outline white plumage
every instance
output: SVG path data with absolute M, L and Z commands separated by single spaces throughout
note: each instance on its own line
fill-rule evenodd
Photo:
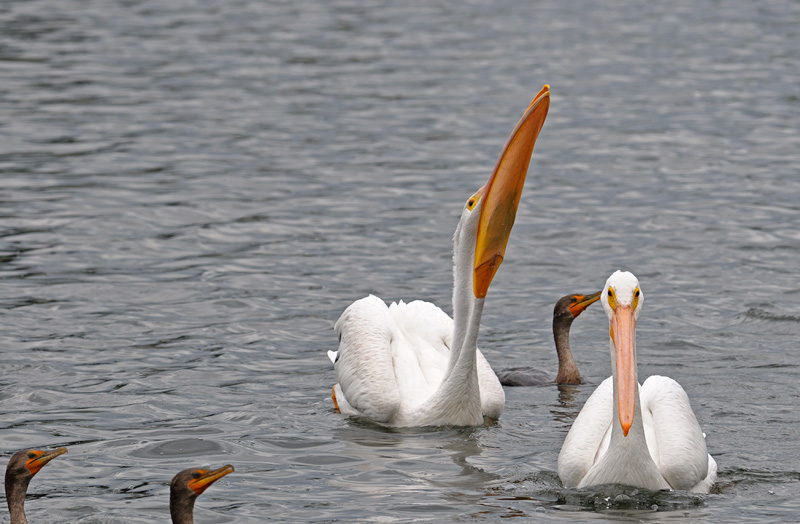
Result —
M 534 144 L 544 122 L 549 106 L 549 87 L 545 86 L 530 105 L 512 133 L 488 182 L 466 202 L 454 236 L 454 257 L 453 319 L 433 304 L 421 301 L 392 303 L 388 308 L 381 299 L 371 296 L 356 301 L 347 308 L 336 323 L 335 330 L 339 336 L 338 352 L 329 352 L 339 382 L 333 387 L 333 401 L 343 414 L 362 417 L 385 426 L 480 425 L 486 418 L 497 419 L 502 413 L 505 397 L 502 387 L 492 369 L 476 346 L 484 300 L 490 283 L 502 260 L 519 201 Z
M 632 273 L 616 271 L 608 280 L 602 295 L 602 301 L 610 322 L 611 341 L 610 346 L 613 374 L 602 383 L 589 398 L 570 429 L 558 458 L 558 474 L 566 487 L 584 487 L 612 483 L 650 489 L 669 489 L 708 492 L 717 477 L 716 461 L 708 454 L 704 437 L 684 389 L 672 378 L 651 375 L 640 387 L 636 378 L 635 323 L 643 302 L 643 296 L 636 278 Z
M 480 415 L 474 406 L 469 410 L 468 400 L 474 397 L 475 384 L 470 384 L 466 376 L 455 384 L 454 389 L 465 395 L 443 395 L 441 410 L 436 419 L 426 415 L 425 402 L 432 397 L 443 382 L 450 358 L 454 321 L 443 311 L 432 303 L 420 301 L 393 303 L 388 307 L 380 298 L 370 295 L 351 304 L 336 323 L 335 328 L 340 337 L 340 352 L 332 352 L 339 381 L 334 392 L 339 409 L 343 414 L 366 417 L 378 423 L 395 426 L 411 426 L 438 425 L 438 418 L 448 419 L 447 425 L 474 425 L 482 423 L 485 416 L 496 420 L 501 415 L 504 405 L 504 392 L 493 370 L 480 351 L 476 349 L 477 382 L 480 405 Z M 388 351 L 359 351 L 363 348 L 388 348 Z M 447 406 L 446 399 L 454 401 Z

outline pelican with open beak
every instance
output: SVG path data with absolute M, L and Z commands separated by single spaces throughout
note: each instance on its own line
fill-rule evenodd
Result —
M 549 109 L 549 86 L 544 86 L 528 107 L 509 138 L 487 183 L 466 200 L 454 237 L 454 257 L 453 319 L 433 304 L 421 301 L 392 303 L 389 307 L 380 299 L 371 295 L 349 305 L 334 326 L 339 338 L 338 352 L 328 351 L 339 381 L 333 388 L 333 400 L 338 411 L 388 426 L 480 425 L 487 419 L 497 419 L 502 412 L 505 398 L 502 387 L 492 369 L 476 346 L 484 301 L 493 278 L 502 262 L 521 196 L 533 148 Z

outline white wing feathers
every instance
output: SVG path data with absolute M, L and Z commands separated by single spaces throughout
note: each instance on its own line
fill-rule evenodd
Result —
M 432 303 L 417 300 L 407 304 L 403 302 L 393 303 L 388 307 L 395 329 L 400 333 L 392 348 L 392 356 L 394 360 L 394 370 L 402 398 L 408 402 L 409 407 L 417 407 L 430 397 L 440 385 L 445 375 L 449 358 L 453 322 L 447 314 Z
M 656 375 L 648 378 L 640 388 L 641 407 L 646 423 L 648 411 L 652 416 L 652 433 L 646 433 L 650 453 L 665 480 L 676 490 L 690 490 L 708 476 L 710 459 L 702 431 L 691 407 L 688 396 L 680 384 L 670 378 Z
M 337 400 L 343 413 L 363 415 L 379 423 L 391 423 L 403 414 L 410 414 L 432 396 L 444 379 L 448 364 L 453 331 L 453 321 L 443 310 L 428 302 L 420 301 L 392 303 L 388 308 L 380 298 L 370 295 L 351 304 L 333 326 L 340 339 L 338 352 L 328 351 L 338 375 Z M 504 393 L 501 385 L 490 365 L 478 349 L 477 354 L 477 368 L 483 414 L 494 419 L 498 419 L 504 407 Z
M 333 328 L 341 340 L 335 365 L 341 389 L 348 404 L 357 411 L 378 422 L 389 422 L 400 407 L 400 396 L 394 372 L 393 361 L 390 348 L 397 333 L 393 332 L 393 324 L 387 306 L 378 298 L 371 295 L 351 304 L 343 313 Z
M 607 450 L 610 440 L 610 432 L 613 415 L 612 407 L 613 403 L 613 378 L 609 377 L 602 382 L 587 400 L 584 406 L 574 421 L 562 446 L 562 451 L 559 455 L 557 467 L 559 476 L 566 487 L 576 487 L 592 467 Z

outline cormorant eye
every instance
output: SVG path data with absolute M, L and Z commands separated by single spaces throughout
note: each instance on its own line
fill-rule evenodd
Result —
M 33 459 L 36 458 L 36 454 L 32 452 L 31 452 L 27 454 L 27 455 L 29 459 Z
M 200 478 L 200 474 L 196 472 L 195 471 L 192 475 L 192 476 L 194 479 L 198 479 Z

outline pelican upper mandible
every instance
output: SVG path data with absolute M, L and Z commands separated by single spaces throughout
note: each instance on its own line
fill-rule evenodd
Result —
M 661 376 L 651 376 L 640 386 L 637 379 L 637 360 L 635 338 L 635 325 L 643 303 L 643 294 L 633 273 L 616 271 L 607 281 L 601 297 L 610 325 L 610 345 L 612 376 L 605 380 L 588 399 L 569 431 L 558 458 L 558 473 L 565 486 L 578 488 L 613 483 L 654 490 L 667 489 L 708 492 L 716 478 L 717 464 L 708 453 L 704 437 L 684 389 L 673 379 Z
M 549 86 L 544 86 L 531 103 L 513 131 L 488 182 L 467 200 L 454 235 L 454 256 L 453 319 L 435 305 L 422 301 L 392 303 L 388 308 L 381 299 L 371 295 L 350 304 L 333 327 L 339 336 L 338 352 L 329 352 L 338 380 L 333 389 L 333 400 L 338 410 L 345 414 L 363 417 L 381 425 L 397 427 L 451 425 L 466 426 L 484 424 L 484 417 L 497 420 L 504 407 L 504 392 L 494 372 L 477 347 L 478 331 L 485 297 L 493 277 L 502 261 L 520 198 L 534 145 L 549 110 Z

